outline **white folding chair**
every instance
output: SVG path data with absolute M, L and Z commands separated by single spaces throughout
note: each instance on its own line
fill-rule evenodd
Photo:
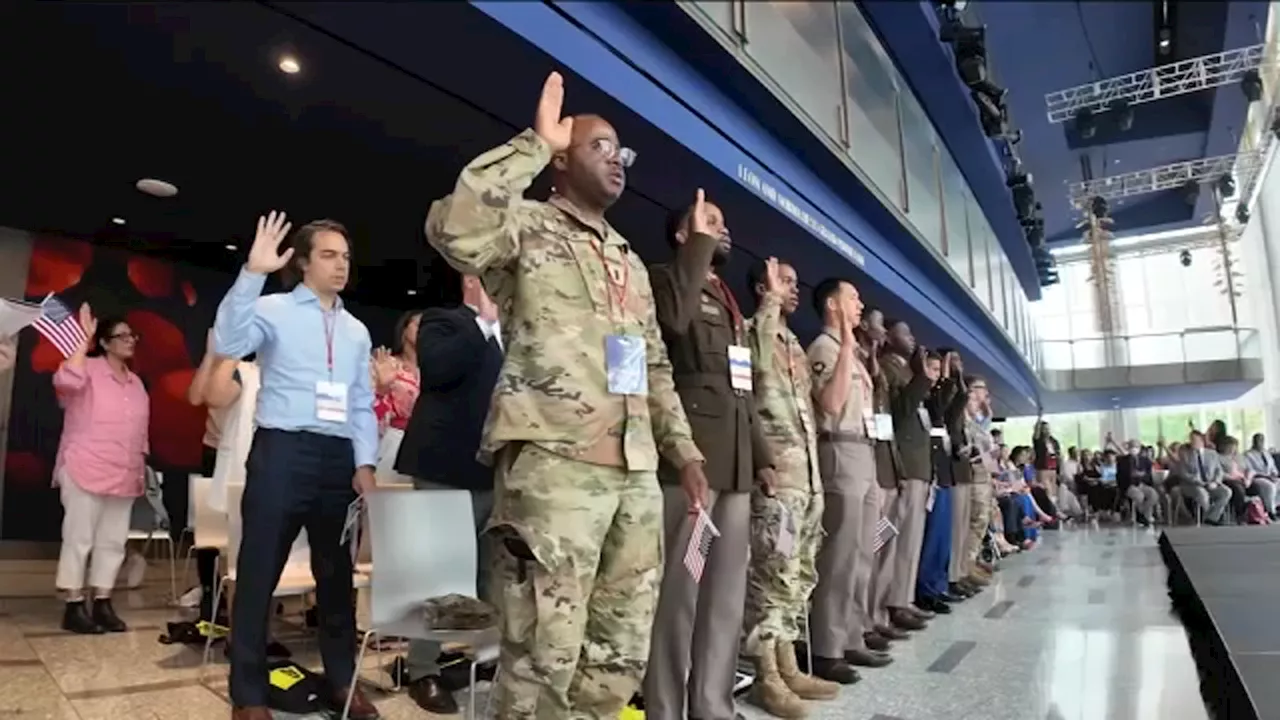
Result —
M 476 666 L 497 660 L 500 639 L 497 628 L 473 631 L 434 630 L 427 627 L 423 615 L 423 604 L 426 599 L 452 594 L 477 597 L 477 544 L 470 492 L 460 490 L 420 492 L 397 489 L 384 489 L 366 495 L 370 531 L 372 535 L 373 568 L 371 594 L 371 627 L 364 635 L 355 668 L 357 681 L 367 647 L 379 636 L 466 644 L 473 652 L 469 686 L 468 720 L 476 719 Z M 341 717 L 346 720 L 355 686 L 354 681 Z
M 192 530 L 192 544 L 185 550 L 182 572 L 182 577 L 188 577 L 190 564 L 195 548 L 215 548 L 223 552 L 228 545 L 228 526 L 227 513 L 214 510 L 210 505 L 209 498 L 213 482 L 211 478 L 200 476 L 192 476 L 190 483 L 191 508 L 189 517 Z

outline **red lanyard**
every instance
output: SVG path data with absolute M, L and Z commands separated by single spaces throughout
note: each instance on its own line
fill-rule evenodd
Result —
M 322 310 L 326 347 L 327 366 L 330 380 L 332 380 L 334 364 L 333 351 L 334 337 L 336 329 L 336 323 L 337 309 L 330 311 Z
M 722 279 L 717 275 L 712 275 L 711 282 L 720 293 L 731 314 L 734 324 L 735 342 L 740 345 L 742 340 L 743 321 L 743 317 L 739 307 L 734 296 Z
M 591 246 L 596 252 L 601 262 L 605 275 L 606 287 L 609 304 L 610 316 L 612 320 L 614 305 L 616 301 L 621 318 L 625 320 L 630 274 L 630 265 L 624 248 L 621 260 L 623 266 L 621 283 L 614 282 L 614 274 L 610 270 L 610 265 L 605 255 L 603 242 L 592 239 Z

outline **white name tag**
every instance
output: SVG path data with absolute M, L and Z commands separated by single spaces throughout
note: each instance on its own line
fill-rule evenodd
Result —
M 920 405 L 917 409 L 917 413 L 924 428 L 931 428 L 932 422 L 930 415 L 927 409 Z
M 934 438 L 944 439 L 948 436 L 945 428 L 935 427 L 931 427 L 930 432 L 930 436 Z
M 734 390 L 743 391 L 751 391 L 753 387 L 751 354 L 749 349 L 743 346 L 732 345 L 728 346 L 728 356 L 731 386 Z
M 937 490 L 935 485 L 930 484 L 928 497 L 926 503 L 926 512 L 932 512 L 936 501 L 936 496 Z
M 317 381 L 316 386 L 316 419 L 327 422 L 343 423 L 347 422 L 348 410 L 348 389 L 345 383 L 325 381 Z
M 892 415 L 885 413 L 876 413 L 874 417 L 875 430 L 874 439 L 882 441 L 892 441 L 894 438 L 894 428 Z

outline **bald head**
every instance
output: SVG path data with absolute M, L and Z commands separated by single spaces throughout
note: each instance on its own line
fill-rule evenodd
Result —
M 624 155 L 615 130 L 612 125 L 598 115 L 586 114 L 573 116 L 572 138 L 569 148 L 551 158 L 556 189 L 582 209 L 602 213 L 618 199 L 625 187 Z

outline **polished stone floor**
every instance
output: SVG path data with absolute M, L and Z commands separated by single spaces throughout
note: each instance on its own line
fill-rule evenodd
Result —
M 865 671 L 863 682 L 846 689 L 836 701 L 814 705 L 812 717 L 849 720 L 1207 720 L 1184 631 L 1168 611 L 1164 569 L 1157 552 L 1154 533 L 1130 528 L 1094 528 L 1051 533 L 1041 549 L 1007 560 L 996 585 L 893 649 L 896 662 L 887 668 Z M 119 593 L 116 608 L 132 628 L 127 634 L 92 637 L 67 636 L 58 629 L 61 605 L 51 594 L 53 562 L 46 559 L 0 559 L 0 714 L 0 718 L 67 720 L 226 720 L 225 669 L 220 656 L 207 685 L 199 683 L 199 652 L 158 643 L 157 637 L 178 611 L 166 606 L 167 568 L 157 562 L 142 590 Z M 379 695 L 378 703 L 388 720 L 428 717 L 403 695 Z M 305 662 L 316 660 L 305 632 L 284 627 L 281 637 Z M 768 717 L 745 703 L 741 711 L 750 719 Z M 21 556 L 11 548 L 0 547 L 0 558 Z

